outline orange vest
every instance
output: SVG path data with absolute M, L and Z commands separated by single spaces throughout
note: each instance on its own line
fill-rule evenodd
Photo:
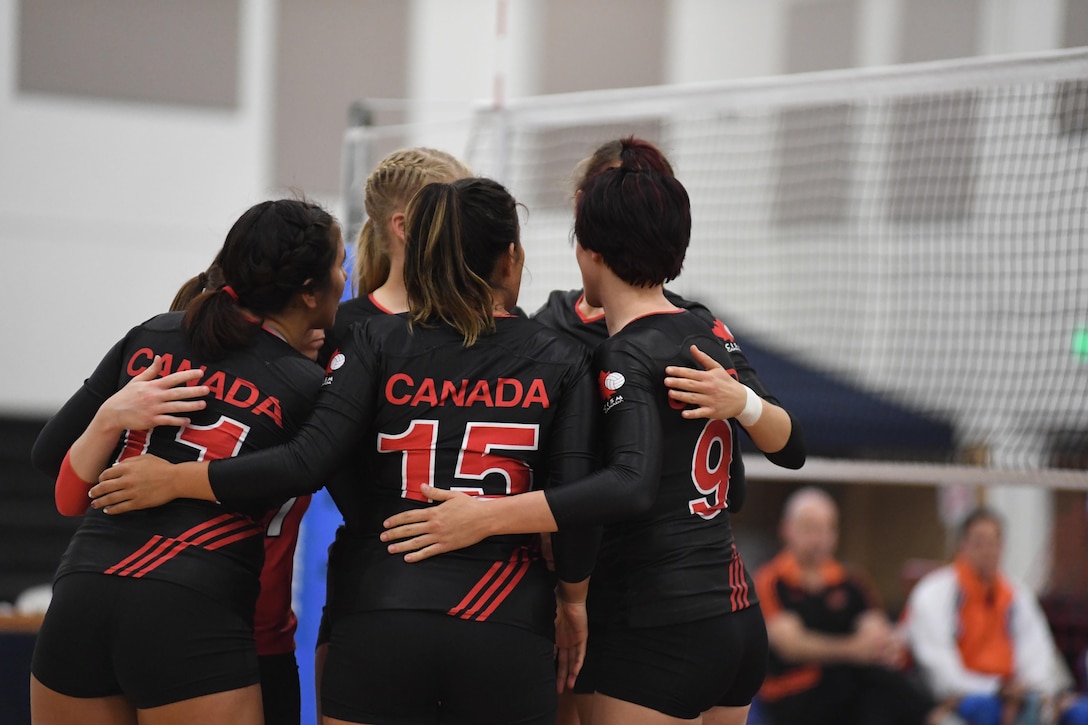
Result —
M 1014 596 L 1011 586 L 999 575 L 994 582 L 988 583 L 982 580 L 964 560 L 957 558 L 953 564 L 958 578 L 959 590 L 957 605 L 957 644 L 964 666 L 970 671 L 1007 678 L 1011 678 L 1014 668 L 1014 649 L 1010 631 L 1011 608 Z

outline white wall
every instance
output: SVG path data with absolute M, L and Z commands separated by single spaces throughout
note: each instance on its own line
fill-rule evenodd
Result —
M 268 164 L 271 0 L 243 1 L 239 107 L 233 111 L 195 109 L 39 95 L 20 95 L 17 86 L 17 2 L 0 0 L 0 256 L 0 293 L 6 313 L 0 325 L 0 413 L 49 414 L 75 390 L 105 352 L 129 327 L 166 308 L 180 283 L 208 265 L 234 218 L 265 194 Z
M 735 78 L 772 75 L 780 72 L 786 0 L 762 0 L 758 3 L 747 0 L 673 0 L 670 9 L 665 76 L 670 83 L 721 80 Z

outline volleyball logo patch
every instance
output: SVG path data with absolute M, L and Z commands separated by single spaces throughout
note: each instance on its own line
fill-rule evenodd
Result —
M 620 373 L 614 372 L 601 371 L 599 375 L 599 380 L 600 392 L 602 400 L 607 400 L 613 397 L 626 381 L 624 376 Z
M 345 356 L 337 349 L 329 360 L 326 369 L 326 375 L 322 384 L 323 387 L 331 384 L 333 379 L 332 373 L 342 367 L 346 360 Z
M 604 407 L 605 413 L 623 401 L 623 396 L 618 393 L 619 389 L 625 384 L 626 380 L 622 373 L 616 372 L 601 371 L 599 374 L 599 387 L 601 398 L 605 402 Z
M 328 375 L 342 367 L 346 360 L 344 354 L 338 349 L 336 349 L 326 365 L 326 375 Z

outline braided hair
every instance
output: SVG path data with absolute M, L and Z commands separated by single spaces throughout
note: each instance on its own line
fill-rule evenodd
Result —
M 404 211 L 409 201 L 419 189 L 431 182 L 450 182 L 471 176 L 471 171 L 460 161 L 446 152 L 430 148 L 418 147 L 395 151 L 382 160 L 368 178 L 365 185 L 365 205 L 367 218 L 357 240 L 354 283 L 358 295 L 366 295 L 381 286 L 388 277 L 390 270 L 389 241 L 385 236 L 388 222 L 395 213 Z
M 283 311 L 297 293 L 321 291 L 332 284 L 330 270 L 337 256 L 338 227 L 332 216 L 318 205 L 310 202 L 287 199 L 260 203 L 247 210 L 233 225 L 211 268 L 222 276 L 223 285 L 208 288 L 189 302 L 183 323 L 189 342 L 197 353 L 209 360 L 219 360 L 232 350 L 249 346 L 260 328 L 261 318 Z M 257 320 L 245 313 L 243 309 L 257 315 Z

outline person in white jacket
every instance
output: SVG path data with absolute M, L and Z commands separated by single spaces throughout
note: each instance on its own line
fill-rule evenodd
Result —
M 1008 579 L 999 569 L 1003 540 L 1003 522 L 997 513 L 983 506 L 970 513 L 961 525 L 955 561 L 924 576 L 913 589 L 907 605 L 906 629 L 915 663 L 937 699 L 958 701 L 958 714 L 973 725 L 1002 725 L 1055 722 L 1065 725 L 1088 725 L 1088 700 L 1069 693 L 1073 681 L 1059 655 L 1045 617 L 1034 594 L 1024 586 Z

